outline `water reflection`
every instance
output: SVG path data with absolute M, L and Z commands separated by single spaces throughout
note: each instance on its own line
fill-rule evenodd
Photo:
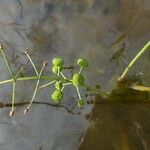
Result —
M 93 110 L 90 116 L 91 122 L 91 124 L 84 137 L 83 143 L 81 145 L 79 149 L 83 150 L 86 149 L 88 150 L 93 149 L 97 150 L 102 149 L 108 150 L 111 149 L 117 150 L 144 149 L 149 149 L 150 145 L 149 141 L 150 135 L 148 130 L 149 126 L 150 125 L 148 120 L 149 116 L 149 111 L 148 111 L 150 106 L 149 103 L 147 104 L 111 104 L 113 105 L 108 104 L 104 104 L 96 105 L 96 106 Z
M 26 58 L 23 53 L 25 49 L 29 49 L 39 69 L 43 60 L 47 60 L 51 61 L 52 57 L 59 54 L 65 58 L 66 65 L 75 63 L 74 60 L 81 56 L 89 59 L 90 66 L 88 71 L 86 72 L 88 83 L 95 85 L 99 83 L 101 87 L 110 91 L 116 87 L 116 80 L 125 66 L 136 53 L 139 48 L 143 46 L 149 37 L 149 27 L 150 23 L 149 18 L 149 0 L 115 0 L 83 0 L 79 1 L 69 0 L 42 0 L 35 1 L 31 0 L 0 0 L 0 42 L 4 44 L 7 48 L 7 52 L 13 65 L 15 71 L 17 67 L 28 66 L 24 73 L 26 75 L 30 75 L 34 73 L 28 63 Z M 16 108 L 16 115 L 13 119 L 8 117 L 9 109 L 0 109 L 0 116 L 1 122 L 10 123 L 10 125 L 0 124 L 0 137 L 1 149 L 5 150 L 12 149 L 18 150 L 35 149 L 64 149 L 68 150 L 77 149 L 83 136 L 84 131 L 88 124 L 84 116 L 91 110 L 91 106 L 86 106 L 81 115 L 71 115 L 64 108 L 49 107 L 42 105 L 34 105 L 29 115 L 23 117 L 23 107 Z M 109 117 L 109 119 L 112 124 L 115 117 L 117 124 L 107 130 L 101 129 L 107 140 L 111 145 L 116 146 L 112 141 L 111 136 L 107 138 L 109 132 L 115 133 L 116 129 L 120 133 L 120 125 L 124 123 L 123 119 L 117 118 L 116 114 L 110 115 L 113 108 L 118 113 L 124 115 L 123 109 L 116 109 L 119 107 L 124 108 L 124 105 L 117 105 L 115 106 L 100 106 L 98 114 L 105 114 L 106 118 L 102 119 L 102 127 Z M 24 102 L 30 99 L 35 83 L 31 82 L 24 83 L 20 82 L 17 86 L 18 93 L 16 98 L 18 102 Z M 143 58 L 131 72 L 131 74 L 141 71 L 144 73 L 143 82 L 150 83 L 147 71 L 149 67 L 149 61 L 143 61 L 146 56 L 144 54 Z M 10 85 L 0 87 L 1 102 L 10 102 L 11 96 Z M 39 92 L 35 101 L 39 101 L 49 102 L 49 92 L 53 89 L 48 89 Z M 74 91 L 70 88 L 66 90 L 65 104 L 72 103 L 71 98 L 76 97 Z M 0 58 L 0 72 L 4 72 L 0 76 L 1 80 L 9 78 L 7 71 L 4 64 Z M 115 45 L 108 47 L 123 33 L 126 35 Z M 127 111 L 126 119 L 135 127 L 135 121 L 140 124 L 137 120 L 131 122 L 130 117 L 130 111 Z M 132 134 L 128 136 L 115 135 L 119 141 L 120 136 L 128 141 L 128 138 L 132 138 Z M 116 61 L 116 57 L 119 61 L 116 66 L 114 61 L 108 61 L 111 59 Z M 144 132 L 146 125 L 143 120 L 142 128 Z M 144 111 L 148 110 L 148 105 L 142 107 Z M 129 105 L 129 110 L 133 107 L 138 105 Z M 146 113 L 143 118 L 147 119 L 148 113 Z M 125 48 L 120 50 L 125 42 Z M 49 68 L 45 71 L 49 74 Z M 140 114 L 136 112 L 134 117 Z M 120 60 L 121 56 L 125 62 Z M 107 142 L 105 148 L 107 148 Z

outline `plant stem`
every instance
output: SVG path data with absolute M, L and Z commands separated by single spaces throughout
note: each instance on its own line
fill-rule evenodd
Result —
M 31 80 L 35 80 L 39 78 L 38 76 L 29 76 L 27 77 L 19 77 L 14 80 L 19 81 Z M 54 80 L 55 78 L 54 77 L 46 76 L 41 76 L 41 79 L 46 80 Z M 0 85 L 7 83 L 13 82 L 13 79 L 9 79 L 7 80 L 2 81 L 1 80 Z
M 79 71 L 79 73 L 80 75 L 83 69 L 83 67 L 81 67 Z
M 10 80 L 5 80 L 0 82 L 0 85 L 11 82 L 14 80 L 12 79 L 8 79 Z
M 30 61 L 34 69 L 37 76 L 38 76 L 38 72 L 32 60 L 27 51 L 25 53 Z
M 5 62 L 9 72 L 12 78 L 13 85 L 12 96 L 12 110 L 10 112 L 10 116 L 13 116 L 14 114 L 14 109 L 15 97 L 16 83 L 16 81 L 15 76 L 14 76 L 10 66 L 9 62 L 5 53 L 4 52 L 2 47 L 1 46 L 0 44 L 0 49 L 1 51 Z
M 100 89 L 98 89 L 89 85 L 85 84 L 84 83 L 84 87 L 91 91 L 93 93 L 100 95 L 105 98 L 109 96 L 110 93 L 107 92 Z
M 10 66 L 9 62 L 4 52 L 2 47 L 1 46 L 0 44 L 0 49 L 2 54 L 7 67 L 10 74 L 13 79 L 14 79 L 14 77 L 11 69 Z
M 65 85 L 71 85 L 73 83 L 64 83 L 63 85 L 67 86 Z
M 60 71 L 61 76 L 66 80 L 66 79 L 65 75 L 61 72 Z
M 43 88 L 48 86 L 54 83 L 55 82 L 57 81 L 55 80 L 54 80 L 50 82 L 39 87 L 39 88 Z
M 34 92 L 31 100 L 29 105 L 28 106 L 25 111 L 25 113 L 28 111 L 31 106 L 31 105 L 33 102 L 37 92 L 39 85 L 42 73 L 45 67 L 45 63 L 44 63 L 41 69 L 39 75 L 38 73 L 38 78 Z
M 78 86 L 76 86 L 77 94 L 78 94 L 79 100 L 81 100 L 81 96 Z
M 12 112 L 14 112 L 14 109 L 15 97 L 16 86 L 16 82 L 14 81 L 13 80 L 13 84 L 12 97 Z
M 58 67 L 58 71 L 57 75 L 59 78 L 60 72 L 60 67 Z
M 66 85 L 63 85 L 62 89 L 60 90 L 63 91 Z
M 145 51 L 149 49 L 150 45 L 150 40 L 140 51 L 129 64 L 124 71 L 118 80 L 121 81 L 129 71 L 134 64 L 141 56 Z

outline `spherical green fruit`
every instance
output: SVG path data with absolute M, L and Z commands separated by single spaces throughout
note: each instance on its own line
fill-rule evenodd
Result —
M 88 61 L 84 59 L 80 59 L 82 58 L 78 59 L 78 61 L 77 62 L 80 67 L 85 68 L 88 66 Z
M 59 71 L 57 70 L 62 71 L 63 67 L 59 66 L 53 66 L 52 68 L 52 72 L 55 74 L 59 73 L 57 72 Z
M 78 107 L 83 108 L 84 104 L 84 100 L 82 99 L 80 99 L 77 104 Z
M 55 90 L 53 94 L 51 95 L 52 99 L 55 103 L 60 103 L 64 96 L 64 95 L 61 90 Z
M 59 57 L 58 58 L 54 58 L 52 62 L 54 66 L 63 66 L 63 59 Z
M 73 77 L 72 82 L 74 86 L 82 86 L 84 83 L 84 79 L 83 75 L 82 75 L 78 73 L 74 74 Z
M 57 90 L 61 90 L 63 86 L 63 83 L 60 81 L 58 81 L 55 83 L 55 87 Z

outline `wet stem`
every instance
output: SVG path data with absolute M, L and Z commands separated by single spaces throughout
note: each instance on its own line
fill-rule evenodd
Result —
M 78 86 L 76 86 L 77 94 L 78 94 L 79 100 L 81 100 L 81 96 Z
M 14 109 L 15 97 L 16 83 L 15 76 L 14 76 L 12 71 L 8 60 L 6 56 L 2 47 L 1 46 L 0 44 L 0 49 L 4 59 L 5 63 L 12 78 L 13 85 L 12 96 L 12 109 L 10 113 L 10 115 L 11 117 L 14 113 Z
M 39 87 L 40 79 L 43 71 L 45 67 L 45 65 L 44 63 L 41 69 L 39 75 L 38 73 L 38 78 L 34 92 L 31 100 L 30 103 L 26 109 L 27 110 L 29 110 L 30 106 L 31 108 L 31 104 L 32 104 L 35 97 L 38 89 Z
M 146 44 L 145 45 L 139 52 L 132 60 L 129 64 L 125 69 L 124 71 L 118 80 L 121 81 L 129 71 L 133 66 L 137 60 L 141 57 L 144 52 L 150 48 L 150 41 Z

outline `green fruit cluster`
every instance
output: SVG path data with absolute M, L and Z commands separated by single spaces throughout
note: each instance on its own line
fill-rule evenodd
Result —
M 62 58 L 58 57 L 59 58 L 54 58 L 52 62 L 53 65 L 52 70 L 53 73 L 56 74 L 60 71 L 62 71 L 63 67 L 63 64 L 64 62 Z
M 53 101 L 53 102 L 57 104 L 61 102 L 64 96 L 63 91 L 63 87 L 64 89 L 65 85 L 70 84 L 76 87 L 77 91 L 77 92 L 79 99 L 77 103 L 77 105 L 79 108 L 83 108 L 84 104 L 84 100 L 82 99 L 80 94 L 78 86 L 79 87 L 84 86 L 84 84 L 85 80 L 83 75 L 81 73 L 82 69 L 86 68 L 88 65 L 88 61 L 86 59 L 81 59 L 80 57 L 77 61 L 78 66 L 80 67 L 80 71 L 75 73 L 72 77 L 72 79 L 61 78 L 59 75 L 55 83 L 55 90 L 52 94 L 51 97 Z M 54 74 L 58 74 L 59 71 L 62 75 L 63 65 L 64 62 L 62 58 L 58 57 L 59 58 L 54 58 L 52 62 L 53 65 L 52 70 L 52 71 Z
M 88 67 L 88 61 L 85 59 L 80 59 L 82 58 L 78 59 L 77 63 L 80 67 L 84 68 Z
M 55 90 L 52 94 L 51 96 L 53 101 L 58 104 L 59 103 L 61 102 L 64 96 L 63 92 L 60 90 Z
M 82 86 L 84 83 L 84 79 L 83 75 L 79 74 L 80 73 L 76 73 L 73 75 L 72 82 L 74 86 Z

